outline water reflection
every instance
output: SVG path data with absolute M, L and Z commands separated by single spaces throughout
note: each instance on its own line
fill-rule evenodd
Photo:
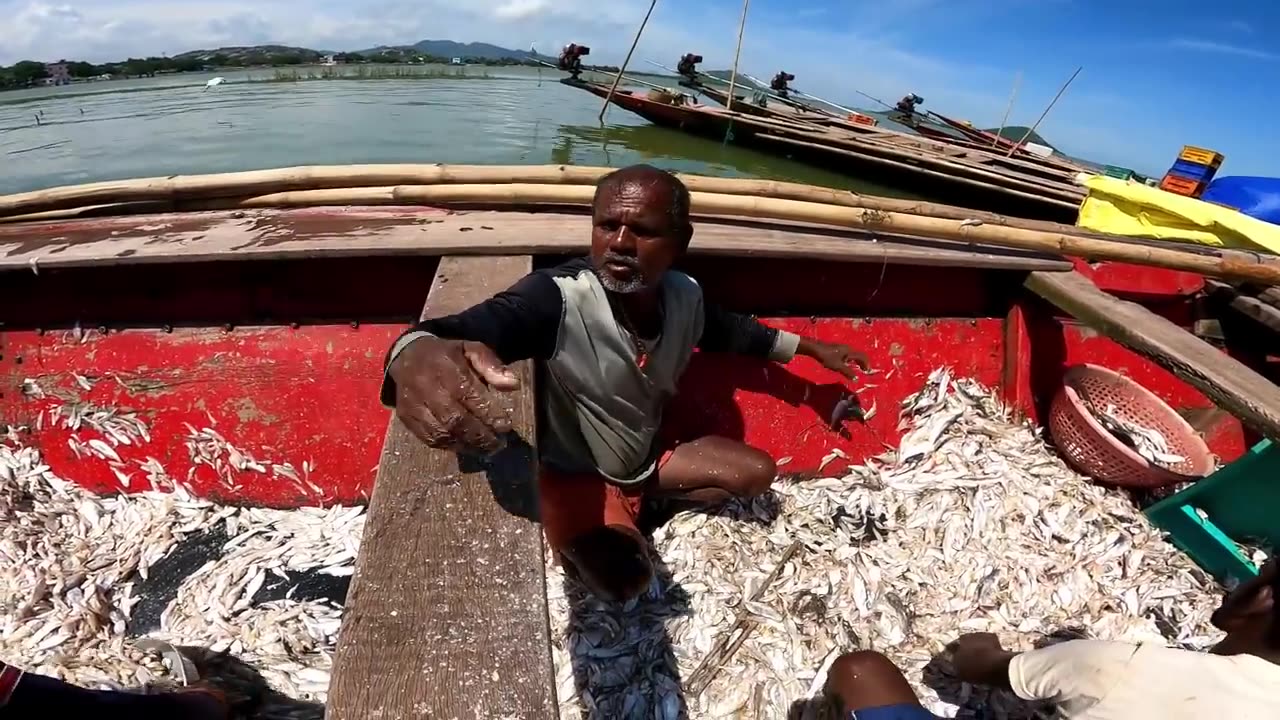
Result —
M 885 194 L 893 192 L 870 180 L 851 178 L 780 158 L 657 127 L 619 108 L 611 108 L 605 127 L 597 123 L 600 99 L 542 77 L 535 69 L 488 69 L 489 76 L 464 79 L 323 80 L 303 82 L 248 82 L 271 77 L 271 71 L 228 72 L 225 84 L 205 92 L 203 75 L 182 75 L 0 93 L 0 156 L 6 171 L 0 175 L 0 194 L 70 183 L 162 175 L 235 171 L 299 165 L 363 163 L 567 164 L 619 166 L 642 161 L 689 173 L 784 179 Z
M 726 144 L 652 125 L 560 125 L 553 149 L 553 162 L 564 164 L 586 164 L 591 156 L 603 156 L 609 166 L 620 164 L 609 161 L 613 154 L 626 154 L 626 162 L 648 162 L 667 169 L 702 174 L 733 177 L 759 177 L 812 184 L 913 199 L 918 196 L 868 180 L 831 172 L 761 152 Z

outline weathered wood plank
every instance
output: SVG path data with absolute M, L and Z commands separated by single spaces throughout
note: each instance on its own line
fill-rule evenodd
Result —
M 590 246 L 590 219 L 582 214 L 461 211 L 415 208 L 333 208 L 190 213 L 83 220 L 44 224 L 0 225 L 0 270 L 172 262 L 191 262 L 384 255 L 507 255 L 584 253 Z M 699 219 L 690 252 L 701 254 L 1002 269 L 1068 271 L 1072 264 L 1061 258 L 1039 253 L 941 240 L 909 238 L 821 226 Z
M 1213 280 L 1206 280 L 1206 287 L 1211 291 L 1224 299 L 1228 307 L 1275 332 L 1280 332 L 1280 308 L 1263 300 L 1261 293 L 1256 297 L 1246 294 L 1236 287 L 1224 282 Z
M 1108 337 L 1150 358 L 1202 392 L 1219 406 L 1267 437 L 1280 440 L 1280 388 L 1249 368 L 1178 326 L 1136 304 L 1121 300 L 1102 291 L 1086 278 L 1074 273 L 1046 273 L 1032 272 L 1025 282 L 1027 288 Z
M 531 720 L 557 717 L 546 604 L 543 549 L 539 526 L 529 520 L 537 506 L 534 484 L 535 410 L 531 367 L 523 362 L 518 369 L 525 386 L 506 398 L 512 402 L 516 437 L 492 459 L 480 460 L 426 448 L 393 418 L 385 443 L 339 641 L 326 717 L 332 720 L 503 717 Z M 484 258 L 447 257 L 441 260 L 423 317 L 454 313 L 510 286 L 532 268 L 528 255 Z

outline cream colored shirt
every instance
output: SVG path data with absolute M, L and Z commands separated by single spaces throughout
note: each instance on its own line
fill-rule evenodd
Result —
M 1081 639 L 1018 655 L 1010 664 L 1010 681 L 1015 694 L 1026 700 L 1055 700 L 1063 720 L 1280 720 L 1280 667 L 1252 655 L 1220 656 L 1147 644 L 1142 645 Z

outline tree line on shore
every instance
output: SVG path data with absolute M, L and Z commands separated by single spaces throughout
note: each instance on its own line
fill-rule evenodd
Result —
M 251 50 L 237 53 L 186 54 L 174 57 L 131 58 L 118 62 L 100 64 L 63 60 L 72 79 L 85 80 L 104 76 L 119 77 L 149 77 L 164 73 L 207 71 L 220 68 L 255 67 L 276 67 L 319 63 L 326 55 L 316 51 L 271 52 Z M 401 64 L 405 63 L 448 64 L 453 60 L 408 49 L 387 48 L 375 52 L 357 53 L 352 52 L 334 53 L 333 60 L 345 64 Z M 23 88 L 39 84 L 50 75 L 45 63 L 25 59 L 10 66 L 0 66 L 0 89 Z M 493 58 L 465 57 L 461 59 L 465 64 L 494 66 L 541 65 L 533 58 Z

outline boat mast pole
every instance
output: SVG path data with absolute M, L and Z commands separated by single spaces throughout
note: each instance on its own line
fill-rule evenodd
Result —
M 651 0 L 651 4 L 636 34 L 632 45 L 627 54 L 623 64 L 613 82 L 600 112 L 598 119 L 601 124 L 603 124 L 605 115 L 611 103 L 612 98 L 616 91 L 629 64 L 629 62 L 650 17 L 656 5 L 657 0 Z
M 1027 132 L 1019 142 L 1009 151 L 1006 157 L 1012 157 L 1015 152 L 1022 148 L 1031 134 L 1035 131 L 1051 109 L 1066 90 L 1082 70 L 1082 66 L 1079 66 L 1058 92 L 1032 127 Z
M 733 100 L 734 101 L 736 81 L 743 38 L 749 5 L 750 0 L 744 0 L 737 41 L 734 64 L 731 72 L 731 76 L 729 86 L 728 100 L 726 106 L 727 110 L 732 111 Z
M 1003 138 L 1002 133 L 1007 124 L 1008 119 L 1019 89 L 1022 77 L 1022 71 L 1018 71 L 1015 77 L 1013 88 L 1004 116 L 996 134 L 996 138 L 993 141 L 993 147 L 998 147 L 999 143 Z

